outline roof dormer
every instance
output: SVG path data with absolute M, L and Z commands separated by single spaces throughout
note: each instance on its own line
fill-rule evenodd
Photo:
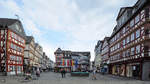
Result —
M 122 7 L 120 10 L 116 20 L 117 22 L 117 26 L 119 26 L 119 27 L 123 25 L 128 19 L 129 18 L 131 17 L 132 13 L 132 11 L 133 7 Z

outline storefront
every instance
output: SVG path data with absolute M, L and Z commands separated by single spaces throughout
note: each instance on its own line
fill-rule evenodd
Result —
M 121 73 L 121 65 L 113 65 L 112 70 L 112 74 L 115 75 L 120 75 Z
M 114 66 L 116 65 L 112 66 L 112 72 L 111 70 L 112 73 L 110 74 L 117 75 L 116 70 L 116 66 Z
M 132 67 L 129 63 L 126 67 L 126 76 L 128 77 L 132 77 Z
M 120 76 L 124 76 L 129 77 L 138 78 L 139 80 L 140 76 L 140 71 L 141 73 L 140 66 L 141 66 L 140 63 L 132 63 L 128 64 L 122 64 L 114 65 L 116 64 L 112 65 L 111 70 L 111 74 Z
M 140 71 L 141 73 L 141 67 L 140 69 L 141 65 L 140 63 L 129 63 L 131 64 L 127 64 L 126 69 L 126 75 L 127 77 L 131 77 L 139 79 L 140 77 L 140 73 L 141 75 Z
M 125 66 L 126 68 L 125 64 L 122 64 L 120 67 L 120 76 L 125 76 Z

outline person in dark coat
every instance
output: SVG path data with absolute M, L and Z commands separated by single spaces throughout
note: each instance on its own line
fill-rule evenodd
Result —
M 63 79 L 64 78 L 66 73 L 65 69 L 61 69 L 61 74 Z

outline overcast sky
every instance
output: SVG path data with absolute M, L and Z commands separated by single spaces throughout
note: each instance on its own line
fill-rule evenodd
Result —
M 59 47 L 66 50 L 79 51 L 90 51 L 92 60 L 94 59 L 94 48 L 98 40 L 102 40 L 105 36 L 110 36 L 112 32 L 113 28 L 116 24 L 116 18 L 119 11 L 120 7 L 129 6 L 131 6 L 136 3 L 137 0 L 0 0 L 0 18 L 17 18 L 15 14 L 19 15 L 21 21 L 22 21 L 25 31 L 27 35 L 31 35 L 35 37 L 35 41 L 39 43 L 43 48 L 47 55 L 53 60 L 55 60 L 54 51 Z

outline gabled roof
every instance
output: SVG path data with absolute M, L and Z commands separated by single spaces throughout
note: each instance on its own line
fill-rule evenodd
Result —
M 61 52 L 62 51 L 61 48 L 59 48 L 55 51 L 57 52 Z
M 26 35 L 24 29 L 20 20 L 16 19 L 2 18 L 0 18 L 0 28 L 3 29 L 9 29 L 14 32 L 18 34 L 20 36 L 25 39 L 26 37 Z M 19 28 L 19 30 L 20 30 L 22 31 L 18 31 L 17 27 L 16 29 L 16 24 Z
M 35 43 L 35 49 L 40 45 L 37 43 Z
M 19 20 L 15 19 L 12 19 L 4 18 L 0 18 L 0 25 L 3 26 L 9 26 L 13 24 Z
M 134 7 L 122 7 L 119 12 L 118 16 L 117 17 L 117 21 L 121 15 L 122 16 L 124 12 L 128 9 L 132 9 Z
M 109 38 L 111 37 L 105 37 L 103 41 L 102 48 L 106 45 L 104 44 L 107 43 L 108 45 L 109 41 Z
M 106 37 L 105 36 L 104 41 L 108 41 L 110 37 Z
M 98 40 L 97 44 L 95 45 L 95 49 L 99 47 L 101 43 L 102 45 L 103 41 L 102 40 Z
M 79 52 L 81 51 L 72 51 L 71 54 L 71 56 L 82 56 L 80 55 L 86 56 L 90 58 L 91 56 L 89 51 Z
M 131 7 L 126 7 L 128 8 L 132 8 L 133 9 L 132 12 L 131 16 L 125 21 L 127 22 L 124 22 L 124 24 L 118 27 L 119 26 L 115 26 L 118 28 L 114 31 L 113 32 L 110 38 L 110 39 L 118 32 L 122 29 L 124 25 L 134 17 L 146 4 L 147 6 L 147 3 L 150 3 L 150 0 L 138 0 L 135 5 Z M 121 12 L 122 14 L 123 12 L 122 13 L 123 9 L 120 9 L 120 11 L 117 17 L 118 20 L 121 14 L 122 16 Z M 124 10 L 124 11 L 125 11 L 126 10 Z M 133 11 L 134 11 L 134 12 L 133 13 Z
M 32 43 L 31 42 L 33 38 L 34 40 L 34 37 L 32 36 L 26 36 L 26 44 Z

